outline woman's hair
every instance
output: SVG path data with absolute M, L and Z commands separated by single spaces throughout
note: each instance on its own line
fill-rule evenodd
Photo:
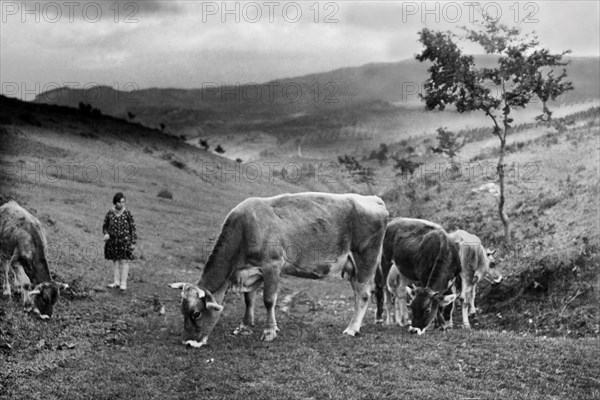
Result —
M 125 198 L 124 194 L 121 192 L 119 192 L 115 194 L 113 198 L 113 205 L 115 205 L 120 202 L 123 198 Z

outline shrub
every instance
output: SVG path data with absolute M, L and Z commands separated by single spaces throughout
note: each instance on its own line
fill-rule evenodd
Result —
M 551 197 L 543 200 L 539 206 L 539 210 L 542 211 L 553 207 L 561 201 L 561 199 L 557 197 Z
M 183 162 L 178 160 L 171 160 L 170 163 L 174 166 L 180 169 L 184 169 L 186 166 L 187 165 Z
M 168 189 L 164 189 L 160 191 L 157 196 L 160 198 L 171 199 L 173 199 L 173 195 Z

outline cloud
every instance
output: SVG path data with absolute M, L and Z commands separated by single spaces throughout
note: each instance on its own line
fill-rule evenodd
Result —
M 446 21 L 452 10 L 448 4 L 465 4 L 461 2 L 426 3 L 427 9 L 421 9 L 423 2 L 311 2 L 279 3 L 270 10 L 265 2 L 135 1 L 99 1 L 79 1 L 72 20 L 67 12 L 58 20 L 50 23 L 57 13 L 42 7 L 53 2 L 2 2 L 4 23 L 0 37 L 2 81 L 21 82 L 41 81 L 118 82 L 135 81 L 140 87 L 155 86 L 200 87 L 203 82 L 259 82 L 375 62 L 396 61 L 414 56 L 421 48 L 416 33 L 424 27 L 444 30 L 468 23 L 468 10 L 463 9 L 460 22 Z M 571 48 L 575 55 L 598 55 L 599 41 L 598 2 L 530 2 L 517 4 L 521 19 L 527 16 L 526 11 L 538 10 L 533 16 L 538 22 L 519 24 L 524 31 L 536 30 L 543 45 L 555 52 Z M 504 22 L 513 24 L 515 9 L 512 2 L 500 3 Z M 22 12 L 9 7 L 40 7 L 38 15 L 26 15 L 24 23 Z M 101 18 L 92 23 L 96 4 L 101 8 Z

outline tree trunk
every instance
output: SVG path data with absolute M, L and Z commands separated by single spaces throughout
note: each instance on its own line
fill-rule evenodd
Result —
M 505 184 L 504 179 L 505 175 L 504 166 L 504 161 L 505 139 L 501 139 L 500 156 L 497 167 L 498 175 L 499 175 L 500 193 L 498 203 L 498 207 L 499 215 L 503 224 L 504 228 L 505 238 L 506 245 L 510 247 L 512 244 L 511 230 L 511 226 L 509 218 L 504 210 L 505 200 Z

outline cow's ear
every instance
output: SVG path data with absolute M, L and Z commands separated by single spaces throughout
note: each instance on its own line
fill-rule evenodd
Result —
M 205 297 L 205 305 L 207 310 L 210 310 L 220 312 L 222 311 L 224 307 L 216 302 L 216 300 L 211 292 L 207 290 L 208 291 L 201 291 L 204 293 Z
M 449 294 L 451 295 L 447 295 L 443 296 L 440 302 L 440 306 L 444 307 L 452 303 L 456 299 L 458 295 L 456 294 Z
M 63 283 L 57 282 L 57 287 L 58 285 L 59 290 L 64 290 L 69 288 L 69 285 L 65 283 Z

